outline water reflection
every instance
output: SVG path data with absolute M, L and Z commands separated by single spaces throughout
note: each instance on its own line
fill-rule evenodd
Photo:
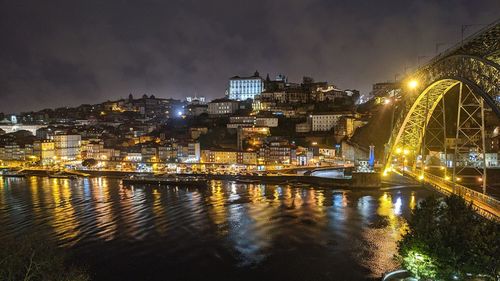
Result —
M 38 178 L 4 179 L 0 181 L 0 236 L 33 231 L 40 228 L 48 230 L 52 238 L 65 247 L 71 247 L 95 270 L 97 280 L 131 280 L 135 271 L 175 273 L 185 266 L 210 265 L 210 268 L 222 268 L 236 274 L 248 269 L 248 280 L 259 279 L 258 272 L 279 272 L 283 278 L 309 274 L 316 276 L 315 280 L 331 280 L 330 276 L 343 276 L 347 280 L 355 280 L 377 275 L 394 266 L 392 259 L 396 243 L 405 224 L 404 218 L 429 191 L 407 188 L 392 190 L 353 191 L 295 187 L 291 185 L 238 184 L 233 182 L 213 181 L 207 189 L 149 186 L 122 187 L 118 180 L 99 178 L 73 180 Z M 139 258 L 142 264 L 129 267 L 122 264 Z M 110 265 L 109 260 L 117 261 Z
M 69 243 L 79 235 L 78 222 L 75 218 L 75 212 L 70 199 L 71 193 L 68 179 L 61 179 L 53 178 L 50 185 L 52 190 L 52 199 L 51 203 L 52 207 L 52 226 L 58 237 Z

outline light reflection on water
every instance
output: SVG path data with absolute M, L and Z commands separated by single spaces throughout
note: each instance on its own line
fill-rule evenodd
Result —
M 26 179 L 0 179 L 0 236 L 39 231 L 45 233 L 64 247 L 70 248 L 77 262 L 88 264 L 94 273 L 96 280 L 144 280 L 153 273 L 169 275 L 169 280 L 207 278 L 224 273 L 228 276 L 237 276 L 239 280 L 267 279 L 272 275 L 274 280 L 361 280 L 370 277 L 376 277 L 395 266 L 392 256 L 410 210 L 432 192 L 415 187 L 409 188 L 358 191 L 306 188 L 283 185 L 241 184 L 230 182 L 213 181 L 207 188 L 199 188 L 145 186 L 123 187 L 118 180 L 99 178 L 73 180 L 30 177 Z M 148 280 L 164 280 L 152 278 Z

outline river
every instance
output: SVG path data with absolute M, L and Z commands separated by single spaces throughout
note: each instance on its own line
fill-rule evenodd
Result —
M 96 281 L 121 280 L 364 280 L 377 278 L 395 266 L 392 257 L 396 250 L 396 245 L 411 210 L 424 198 L 435 193 L 422 187 L 389 187 L 371 190 L 328 189 L 282 185 L 240 184 L 228 181 L 214 181 L 206 188 L 142 186 L 124 187 L 117 179 L 89 178 L 74 180 L 31 177 L 25 179 L 18 178 L 0 179 L 0 237 L 38 231 L 43 232 L 71 254 L 71 260 L 86 267 Z

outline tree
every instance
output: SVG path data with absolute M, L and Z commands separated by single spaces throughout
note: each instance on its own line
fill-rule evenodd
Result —
M 425 280 L 429 279 L 446 280 L 463 280 L 471 276 L 482 276 L 488 280 L 493 280 L 497 277 L 500 263 L 500 228 L 498 223 L 486 219 L 478 215 L 474 210 L 472 204 L 466 202 L 459 196 L 453 195 L 440 200 L 433 197 L 428 198 L 419 204 L 409 221 L 407 231 L 399 243 L 398 258 L 404 268 L 408 270 L 417 278 Z
M 63 250 L 58 248 L 56 244 L 42 234 L 38 232 L 30 235 L 24 235 L 13 237 L 4 237 L 0 242 L 0 280 L 11 281 L 19 280 L 32 281 L 44 280 L 65 281 L 86 281 L 90 280 L 89 275 L 80 267 L 68 264 L 68 260 Z

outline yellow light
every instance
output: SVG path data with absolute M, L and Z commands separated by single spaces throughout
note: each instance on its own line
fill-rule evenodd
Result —
M 419 180 L 423 180 L 424 179 L 424 175 L 423 174 L 419 176 Z
M 414 80 L 409 81 L 408 86 L 410 89 L 415 89 L 418 85 L 418 84 L 417 80 L 413 79 Z
M 405 155 L 409 154 L 409 150 L 405 149 L 403 152 L 404 156 Z
M 461 181 L 461 178 L 457 177 L 456 179 L 457 181 Z
M 443 170 L 446 168 L 443 166 L 441 166 L 440 169 Z
M 428 167 L 426 166 L 424 166 L 424 170 L 428 170 Z
M 478 181 L 481 182 L 483 181 L 483 178 L 482 177 L 478 177 Z
M 392 169 L 388 168 L 384 170 L 382 174 L 383 177 L 384 175 L 384 177 L 388 175 L 388 174 L 391 170 Z
M 450 180 L 450 177 L 449 176 L 445 176 L 445 180 L 448 181 Z M 458 181 L 458 178 L 457 179 Z
M 397 148 L 396 150 L 396 154 L 400 154 L 402 151 L 402 149 L 401 148 Z
M 384 102 L 384 104 L 387 104 L 385 105 L 390 104 L 391 100 L 390 102 L 390 99 L 385 99 Z

